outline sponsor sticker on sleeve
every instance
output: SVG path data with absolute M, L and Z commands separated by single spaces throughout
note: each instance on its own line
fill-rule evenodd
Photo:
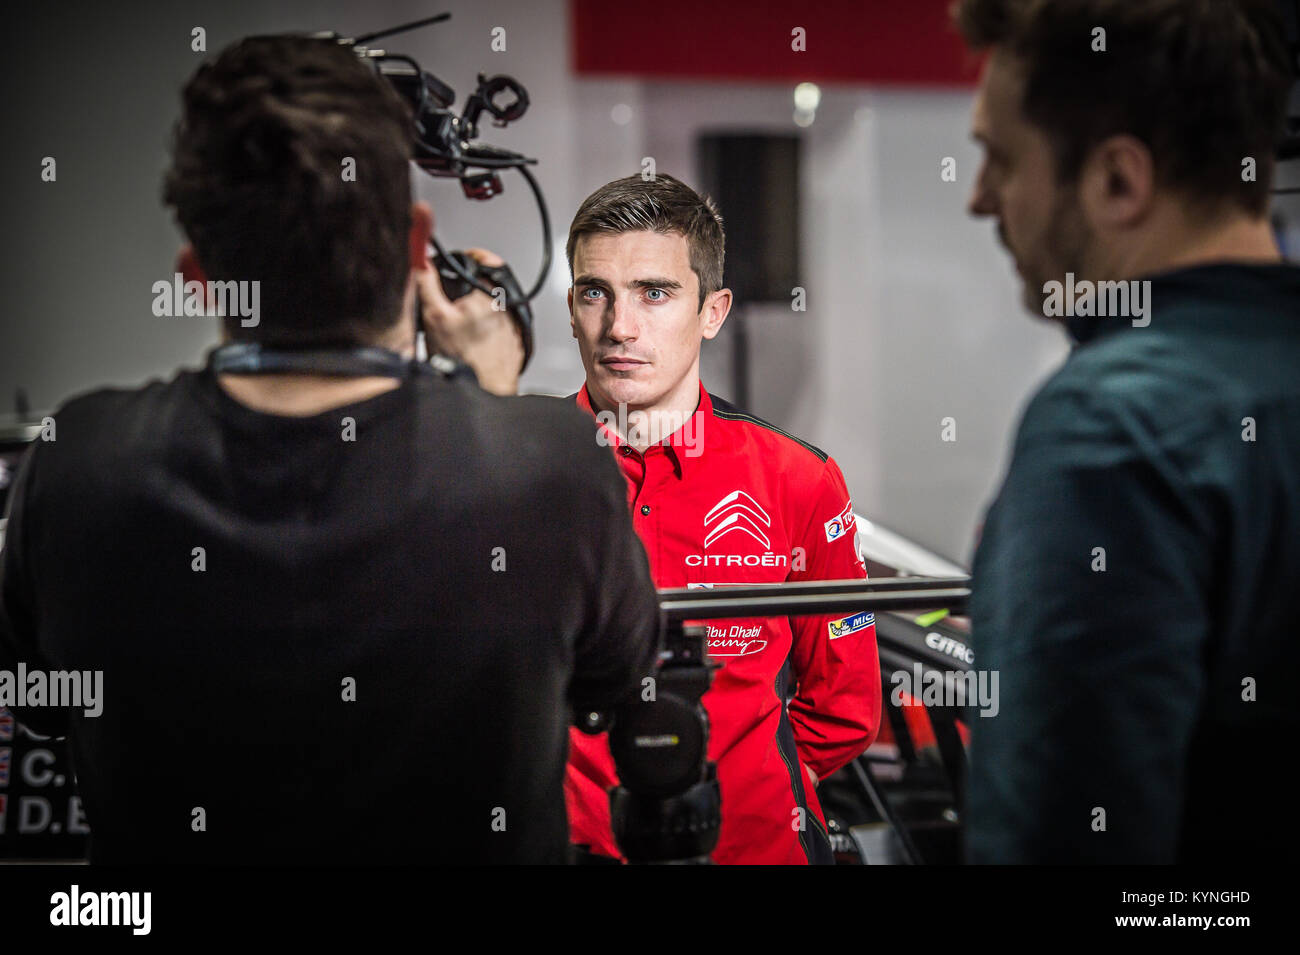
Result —
M 845 506 L 842 512 L 824 524 L 827 542 L 831 542 L 849 534 L 854 529 L 856 521 L 851 500 Z
M 874 612 L 863 611 L 856 614 L 828 622 L 829 639 L 834 639 L 863 630 L 875 623 Z

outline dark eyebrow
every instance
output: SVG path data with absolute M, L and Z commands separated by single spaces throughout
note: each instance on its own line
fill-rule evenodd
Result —
M 647 288 L 680 289 L 683 287 L 681 283 L 675 280 L 667 278 L 650 278 L 633 281 L 629 287 L 638 288 Z
M 657 288 L 679 290 L 683 288 L 683 284 L 671 278 L 646 278 L 632 281 L 628 286 L 632 288 Z M 608 288 L 611 284 L 604 279 L 590 274 L 581 274 L 573 280 L 573 286 L 596 286 Z

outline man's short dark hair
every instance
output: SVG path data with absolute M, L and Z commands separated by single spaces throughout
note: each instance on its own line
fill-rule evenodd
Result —
M 699 309 L 703 307 L 706 296 L 722 289 L 725 246 L 725 236 L 721 215 L 711 198 L 699 194 L 672 176 L 660 174 L 648 180 L 636 175 L 610 182 L 594 192 L 581 204 L 572 222 L 566 247 L 567 258 L 572 276 L 574 253 L 578 239 L 587 234 L 616 234 L 643 230 L 666 234 L 675 233 L 683 235 L 687 241 L 691 266 L 699 285 Z
M 1151 149 L 1158 184 L 1185 196 L 1196 209 L 1210 210 L 1232 205 L 1259 216 L 1267 210 L 1276 146 L 1283 128 L 1287 95 L 1294 76 L 1275 0 L 958 0 L 953 7 L 954 19 L 966 42 L 976 49 L 995 47 L 1011 53 L 1024 68 L 1023 116 L 1047 134 L 1055 153 L 1058 180 L 1074 182 L 1091 148 L 1110 135 L 1135 135 Z M 1255 159 L 1256 182 L 1243 181 L 1243 160 Z M 1095 29 L 1105 29 L 1105 52 L 1093 52 Z
M 210 281 L 260 280 L 260 324 L 244 329 L 237 316 L 225 320 L 233 338 L 288 346 L 362 343 L 392 326 L 400 310 L 409 271 L 408 243 L 411 215 L 409 110 L 394 90 L 350 50 L 332 41 L 294 35 L 245 38 L 199 68 L 183 91 L 183 112 L 174 134 L 172 165 L 165 176 L 163 200 L 174 212 Z M 345 182 L 346 160 L 356 172 Z

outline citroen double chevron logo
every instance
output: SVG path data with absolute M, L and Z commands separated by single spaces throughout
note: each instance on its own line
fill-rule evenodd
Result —
M 770 518 L 760 505 L 746 492 L 735 490 L 719 501 L 705 516 L 704 525 L 708 529 L 703 548 L 708 549 L 712 544 L 733 531 L 743 532 L 762 544 L 765 551 L 771 551 L 771 544 L 766 532 L 771 526 Z

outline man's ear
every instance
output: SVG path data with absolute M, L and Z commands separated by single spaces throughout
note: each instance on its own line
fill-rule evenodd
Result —
M 1108 137 L 1091 150 L 1080 176 L 1080 203 L 1090 226 L 1105 228 L 1125 227 L 1141 220 L 1148 214 L 1154 201 L 1155 185 L 1154 161 L 1149 148 L 1133 135 L 1121 134 Z
M 705 340 L 710 340 L 716 337 L 727 317 L 732 303 L 732 291 L 725 288 L 709 295 L 706 299 L 701 314 L 703 320 L 702 329 L 702 335 Z
M 571 285 L 567 292 L 567 305 L 571 332 L 571 336 L 575 339 L 577 338 L 576 327 L 573 311 L 573 289 Z
M 208 308 L 212 308 L 214 303 L 211 298 L 212 290 L 207 286 L 208 278 L 198 258 L 197 253 L 191 243 L 185 243 L 178 252 L 176 262 L 175 270 L 182 275 L 183 283 L 198 282 L 207 290 L 204 300 Z M 219 341 L 223 344 L 231 340 L 230 331 L 227 322 L 223 320 L 219 324 Z
M 409 235 L 409 245 L 410 267 L 413 271 L 422 271 L 431 268 L 428 250 L 430 239 L 433 233 L 434 219 L 431 207 L 427 202 L 417 201 L 411 207 L 411 225 Z
M 185 243 L 178 252 L 176 263 L 176 271 L 180 272 L 184 282 L 195 281 L 206 284 L 207 277 L 199 261 L 192 244 Z

